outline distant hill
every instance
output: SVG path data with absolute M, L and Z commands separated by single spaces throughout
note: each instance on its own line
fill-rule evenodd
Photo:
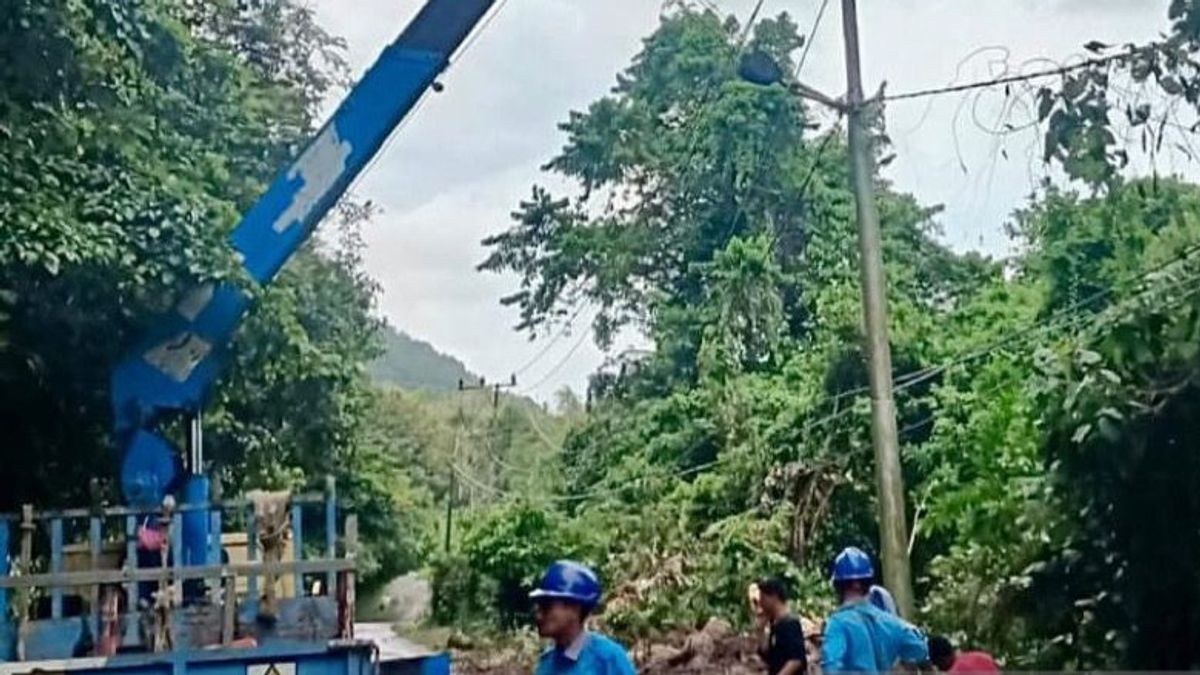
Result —
M 368 369 L 373 379 L 378 383 L 413 389 L 441 392 L 456 390 L 460 379 L 466 380 L 477 379 L 460 360 L 438 351 L 429 343 L 413 338 L 387 325 L 384 332 L 385 354 L 369 365 Z

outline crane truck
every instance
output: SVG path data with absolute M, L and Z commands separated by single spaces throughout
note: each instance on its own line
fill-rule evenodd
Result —
M 404 648 L 354 638 L 354 561 L 358 526 L 352 514 L 340 523 L 334 484 L 315 495 L 257 493 L 238 499 L 220 499 L 204 469 L 201 412 L 229 356 L 229 342 L 251 303 L 245 288 L 231 283 L 203 283 L 182 293 L 172 310 L 158 318 L 111 374 L 111 407 L 121 462 L 118 473 L 124 504 L 42 512 L 29 506 L 0 518 L 0 670 L 0 675 L 71 672 L 104 675 L 349 675 L 385 669 L 397 672 L 449 673 L 449 660 L 442 654 L 415 654 L 407 660 Z M 229 242 L 253 284 L 270 284 L 423 96 L 490 9 L 494 0 L 430 0 L 358 81 L 325 124 L 233 228 Z M 177 448 L 164 429 L 181 418 L 190 426 L 186 448 Z M 317 544 L 303 541 L 306 526 L 322 534 Z M 381 666 L 380 650 L 397 652 Z M 305 558 L 305 550 L 322 550 L 320 558 Z

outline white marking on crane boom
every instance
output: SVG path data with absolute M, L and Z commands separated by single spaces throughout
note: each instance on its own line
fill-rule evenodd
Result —
M 212 344 L 192 332 L 184 332 L 173 337 L 146 352 L 143 359 L 167 376 L 179 383 L 186 382 L 196 367 L 212 350 Z
M 307 218 L 322 196 L 326 194 L 345 170 L 345 164 L 352 151 L 350 143 L 340 138 L 335 124 L 332 120 L 314 140 L 287 173 L 288 179 L 303 178 L 303 183 L 294 195 L 288 207 L 273 223 L 275 233 L 282 233 Z

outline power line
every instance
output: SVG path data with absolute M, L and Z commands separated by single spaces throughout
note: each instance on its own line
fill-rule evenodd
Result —
M 923 98 L 1015 83 L 1048 77 L 1059 76 L 1128 59 L 1150 48 L 1143 48 L 1119 54 L 1089 59 L 1078 63 L 1030 73 L 1004 76 L 988 80 L 931 88 L 896 94 L 883 96 L 882 100 L 888 102 Z
M 557 342 L 569 332 L 578 316 L 587 308 L 591 306 L 591 301 L 583 301 L 575 310 L 562 327 L 543 347 L 543 348 L 513 372 L 515 376 L 519 376 L 523 374 L 544 357 Z
M 821 141 L 815 154 L 806 176 L 800 186 L 799 192 L 802 198 L 806 197 L 808 188 L 811 183 L 820 164 L 826 150 L 836 135 L 836 121 L 835 123 L 835 129 L 831 129 Z M 841 115 L 839 114 L 838 120 L 840 121 Z
M 765 4 L 765 0 L 758 0 L 751 14 L 737 46 L 737 52 L 741 52 L 748 41 L 763 5 Z
M 548 495 L 540 497 L 540 500 L 555 503 L 567 503 L 583 501 L 596 497 L 619 494 L 629 490 L 631 486 L 602 488 L 566 495 Z M 677 471 L 665 473 L 662 477 L 667 478 L 678 478 L 702 472 L 731 461 L 734 457 L 729 456 Z M 466 480 L 486 489 L 501 498 L 528 497 L 526 493 L 517 493 L 500 489 L 493 486 L 487 486 L 472 477 L 467 477 L 465 471 L 455 463 L 454 468 Z
M 452 469 L 457 476 L 472 486 L 501 497 L 507 496 L 511 496 L 515 493 L 510 493 L 494 486 L 489 485 L 477 479 L 464 469 L 457 463 L 457 462 L 452 464 Z
M 808 189 L 813 180 L 827 149 L 836 135 L 836 126 L 840 121 L 843 114 L 839 111 L 838 118 L 833 129 L 829 130 L 819 144 L 805 177 L 799 187 L 798 193 L 804 208 L 808 207 Z M 770 239 L 772 246 L 778 241 L 779 231 L 772 231 Z
M 565 355 L 548 371 L 535 383 L 524 388 L 521 393 L 529 393 L 536 390 L 543 385 L 569 362 L 572 357 L 583 344 L 588 336 L 588 332 L 584 329 L 581 333 L 579 338 Z
M 350 194 L 373 171 L 377 164 L 387 153 L 397 138 L 402 132 L 416 117 L 429 99 L 430 88 L 426 88 L 420 95 L 417 101 L 397 126 L 390 131 L 379 151 L 375 153 L 347 188 L 344 194 Z M 328 123 L 332 124 L 332 117 Z
M 527 478 L 540 475 L 542 468 L 542 462 L 538 461 L 527 467 L 519 466 L 500 458 L 490 443 L 483 450 L 482 454 L 495 465 L 501 469 L 517 476 Z M 561 446 L 554 443 L 535 421 L 534 417 L 527 406 L 518 401 L 514 405 L 522 410 L 535 433 L 547 449 L 556 454 L 561 452 Z
M 498 454 L 487 448 L 485 448 L 482 454 L 495 465 L 501 469 L 515 475 L 527 478 L 538 474 L 539 468 L 537 465 L 526 467 L 517 466 L 500 458 Z
M 596 490 L 570 495 L 562 495 L 555 501 L 582 501 L 593 497 L 622 493 L 632 486 L 623 486 Z M 739 458 L 731 455 L 670 474 L 667 477 L 681 477 L 711 469 Z M 805 425 L 805 433 L 834 422 L 855 412 L 853 408 L 849 406 Z M 1174 288 L 1185 285 L 1191 282 L 1200 281 L 1200 272 L 1172 283 L 1169 287 Z M 970 360 L 961 358 L 950 362 L 941 367 L 942 371 L 957 365 L 965 365 Z M 915 425 L 909 425 L 904 428 L 906 432 L 933 421 L 934 415 L 929 416 Z M 915 381 L 893 386 L 893 392 L 898 392 L 915 385 Z M 1154 270 L 1147 272 L 1146 276 L 1171 264 L 1182 260 L 1187 256 L 1180 256 Z M 1144 289 L 1124 302 L 1129 302 L 1151 289 Z M 1074 318 L 1072 322 L 1081 322 L 1087 316 L 1081 315 Z M 1026 340 L 1033 333 L 1024 333 Z M 836 396 L 826 400 L 836 401 Z
M 799 79 L 824 15 L 829 4 L 829 0 L 822 0 L 812 26 L 806 39 L 803 52 L 795 70 L 793 79 Z M 820 144 L 805 178 L 801 184 L 799 192 L 802 198 L 806 196 L 808 187 L 813 179 L 827 148 L 830 144 L 834 135 L 834 130 L 830 130 Z M 842 114 L 839 110 L 838 119 L 840 121 Z
M 919 420 L 906 426 L 901 430 L 902 434 L 911 432 L 934 421 L 937 416 L 935 412 Z M 1174 290 L 1200 280 L 1200 272 L 1175 281 L 1167 285 L 1167 289 Z M 1009 381 L 1002 381 L 978 394 L 985 397 L 997 391 L 1010 383 Z M 1162 307 L 1164 309 L 1173 308 L 1187 301 L 1189 297 L 1185 296 Z M 1127 299 L 1126 302 L 1133 301 L 1149 289 L 1144 290 Z
M 794 73 L 794 79 L 798 80 L 805 64 L 817 32 L 820 26 L 827 8 L 829 4 L 829 0 L 823 0 L 819 8 L 805 43 L 803 52 Z
M 528 406 L 522 405 L 519 401 L 517 404 L 525 414 L 530 425 L 534 429 L 535 433 L 547 448 L 555 453 L 561 452 L 561 446 L 551 441 L 548 435 L 541 429 L 540 425 L 536 422 L 535 417 Z
M 952 364 L 927 368 L 912 372 L 898 378 L 898 382 L 902 382 L 906 388 L 932 378 L 948 367 L 979 358 L 992 352 L 1026 334 L 1035 334 L 1053 327 L 1052 322 L 1077 313 L 1081 314 L 1088 307 L 1110 296 L 1113 292 L 1113 287 L 1108 287 L 1097 291 L 1057 312 L 1051 316 L 1028 327 L 1008 334 L 965 355 Z M 1200 243 L 1186 248 L 1178 254 L 1165 262 L 1118 282 L 1123 285 L 1139 283 L 1170 266 L 1188 259 L 1200 249 Z M 1144 289 L 1133 295 L 1134 299 L 1150 288 Z
M 1087 317 L 1081 310 L 1071 315 L 1059 315 L 1056 319 L 1065 319 L 1057 323 L 1036 322 L 1033 326 L 1009 334 L 991 343 L 985 347 L 977 349 L 944 362 L 908 373 L 896 378 L 891 392 L 895 393 L 904 392 L 953 368 L 965 365 L 984 356 L 992 354 L 999 348 L 1013 344 L 1023 344 L 1029 339 L 1049 330 L 1059 328 L 1068 328 L 1083 321 Z M 829 402 L 836 404 L 842 399 L 855 397 L 868 392 L 869 388 L 865 386 L 859 386 L 829 397 Z M 847 408 L 842 411 L 843 415 L 851 412 L 852 408 Z
M 630 490 L 632 485 L 599 488 L 567 495 L 558 495 L 543 497 L 547 501 L 557 503 L 566 503 L 582 501 L 596 497 L 620 494 Z M 668 478 L 681 478 L 712 469 L 740 458 L 736 455 L 727 455 L 714 460 L 673 472 L 669 472 L 662 477 Z M 810 421 L 804 425 L 804 434 L 856 413 L 851 405 L 814 420 Z M 820 405 L 826 402 L 834 403 L 850 394 L 864 392 L 856 391 L 854 392 L 843 392 L 820 401 L 815 405 Z M 500 497 L 516 497 L 521 495 L 489 486 L 489 490 Z M 959 359 L 939 366 L 942 371 L 958 365 L 963 365 L 970 361 L 963 359 Z M 913 381 L 903 384 L 899 384 L 892 388 L 894 393 L 914 386 L 917 382 Z M 927 418 L 922 424 L 929 423 Z
M 583 501 L 597 497 L 617 495 L 632 489 L 634 485 L 624 485 L 597 489 L 566 495 L 557 495 L 542 497 L 544 501 L 555 503 L 569 503 Z M 727 455 L 711 461 L 662 475 L 665 478 L 682 478 L 718 467 L 743 457 L 739 455 Z M 833 423 L 856 412 L 852 406 L 848 406 L 804 425 L 805 434 L 820 427 Z M 935 420 L 936 415 L 930 415 L 917 422 L 906 426 L 900 433 L 906 433 Z M 495 495 L 506 498 L 511 497 L 520 497 L 525 495 L 502 490 L 491 486 L 484 486 Z M 940 373 L 950 368 L 968 363 L 972 359 L 960 358 L 937 367 Z M 1171 284 L 1172 288 L 1183 285 L 1189 282 L 1200 281 L 1200 273 Z M 893 392 L 896 393 L 916 385 L 919 381 L 911 381 L 893 386 Z M 844 392 L 835 396 L 826 398 L 825 401 L 834 403 L 848 394 Z M 1063 326 L 1082 321 L 1087 316 L 1079 315 Z M 1023 332 L 1024 337 L 1028 339 L 1033 333 Z M 1141 293 L 1126 300 L 1136 299 Z M 456 466 L 457 472 L 462 469 Z
M 1130 281 L 1142 280 L 1174 264 L 1184 261 L 1200 249 L 1200 245 L 1193 245 L 1167 261 L 1131 278 Z M 1043 330 L 1055 327 L 1068 327 L 1073 324 L 1082 323 L 1087 317 L 1082 311 L 1082 307 L 1097 298 L 1110 294 L 1111 290 L 1099 292 L 1072 306 L 1079 308 L 1076 314 L 1060 324 L 1040 326 Z M 916 372 L 910 375 L 940 373 L 954 367 L 963 365 L 978 358 L 980 349 L 935 367 Z M 846 407 L 827 416 L 805 425 L 805 432 L 836 421 L 854 412 L 853 407 Z M 1037 332 L 1025 329 L 1009 335 L 1007 339 L 994 342 L 990 347 L 992 351 L 1017 338 L 1024 340 L 1033 337 Z M 892 387 L 894 394 L 910 388 L 929 377 L 913 378 Z M 691 471 L 708 469 L 734 458 L 728 457 L 694 467 L 677 475 L 684 475 Z M 1200 272 L 1172 283 L 1167 287 L 1172 289 L 1200 280 Z M 1145 293 L 1155 289 L 1151 287 L 1141 290 L 1121 303 L 1131 302 Z M 825 400 L 835 403 L 841 398 L 847 397 L 847 393 L 843 392 Z M 856 393 L 864 393 L 865 389 L 860 388 Z M 1064 318 L 1064 314 L 1058 314 L 1057 318 Z M 585 493 L 585 498 L 593 493 Z M 928 418 L 922 424 L 929 422 Z
M 1200 250 L 1200 243 L 1185 248 L 1178 254 L 1165 262 L 1116 282 L 1113 287 L 1101 289 L 1077 301 L 1026 327 L 1006 334 L 984 345 L 974 348 L 950 362 L 929 366 L 897 376 L 895 380 L 897 391 L 903 391 L 932 378 L 951 367 L 972 361 L 987 355 L 1002 347 L 1031 335 L 1035 335 L 1056 327 L 1067 326 L 1081 318 L 1085 309 L 1112 294 L 1116 285 L 1136 284 L 1174 264 L 1184 261 Z M 869 387 L 860 386 L 837 393 L 832 398 L 833 402 L 867 392 Z

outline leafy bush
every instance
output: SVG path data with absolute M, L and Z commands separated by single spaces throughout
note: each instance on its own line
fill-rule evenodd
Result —
M 467 557 L 460 554 L 439 553 L 431 557 L 427 571 L 433 591 L 431 617 L 436 623 L 446 625 L 457 625 L 466 617 L 478 617 L 488 610 L 488 601 L 480 575 L 475 573 Z
M 547 506 L 517 500 L 477 511 L 464 520 L 459 553 L 436 557 L 430 567 L 435 597 L 434 617 L 440 621 L 459 622 L 483 616 L 504 628 L 516 627 L 528 619 L 532 610 L 529 594 L 551 562 L 565 558 L 575 559 L 595 566 L 594 550 L 580 528 L 574 527 L 563 514 Z

